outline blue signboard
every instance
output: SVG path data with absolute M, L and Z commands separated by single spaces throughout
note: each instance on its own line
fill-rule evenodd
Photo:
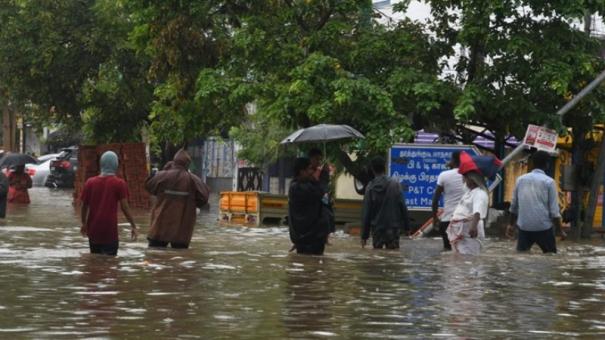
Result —
M 448 169 L 447 165 L 451 158 L 451 154 L 457 150 L 466 152 L 472 155 L 480 155 L 477 149 L 471 146 L 461 145 L 429 145 L 407 144 L 397 144 L 390 148 L 388 170 L 390 176 L 397 179 L 401 182 L 405 192 L 406 205 L 410 209 L 431 209 L 433 192 L 436 186 L 438 175 L 443 171 Z M 443 206 L 442 199 L 439 206 Z

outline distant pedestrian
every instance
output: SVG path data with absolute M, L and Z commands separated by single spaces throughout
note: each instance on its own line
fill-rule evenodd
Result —
M 28 189 L 32 187 L 32 180 L 30 176 L 25 172 L 25 165 L 19 165 L 15 167 L 14 171 L 10 172 L 8 178 L 10 186 L 8 196 L 8 201 L 11 203 L 30 204 L 30 198 L 28 193 Z
M 322 200 L 326 192 L 314 176 L 316 169 L 311 163 L 308 158 L 296 158 L 294 166 L 294 171 L 295 177 L 291 182 L 288 194 L 288 218 L 290 239 L 294 245 L 292 250 L 296 249 L 297 253 L 306 254 L 322 255 L 324 251 L 327 238 L 330 231 L 331 212 Z
M 90 253 L 116 256 L 119 247 L 118 218 L 118 204 L 131 227 L 131 239 L 136 240 L 138 232 L 128 206 L 128 187 L 124 180 L 116 176 L 118 165 L 118 156 L 112 151 L 106 151 L 100 158 L 101 174 L 87 180 L 81 193 L 81 218 L 82 222 L 81 233 L 89 238 Z
M 157 198 L 151 213 L 151 224 L 147 238 L 149 247 L 167 247 L 169 243 L 171 247 L 185 249 L 189 247 L 192 237 L 197 213 L 196 208 L 200 208 L 207 204 L 209 196 L 209 188 L 199 177 L 188 171 L 191 160 L 191 156 L 183 148 L 175 154 L 173 161 L 167 163 L 162 171 L 158 172 L 146 181 L 146 190 Z
M 450 169 L 440 173 L 437 180 L 437 185 L 433 194 L 432 205 L 433 227 L 439 231 L 443 241 L 443 249 L 449 252 L 452 248 L 446 231 L 451 219 L 453 213 L 466 190 L 463 177 L 459 172 L 460 158 L 460 151 L 454 151 L 448 164 Z M 444 199 L 443 213 L 438 217 L 439 201 L 442 195 Z
M 7 201 L 8 197 L 7 197 L 9 189 L 9 183 L 8 179 L 4 173 L 4 172 L 0 171 L 0 218 L 5 218 L 6 216 L 6 209 Z
M 485 180 L 482 174 L 475 170 L 471 170 L 463 174 L 464 181 L 468 189 L 458 203 L 452 215 L 447 231 L 450 243 L 454 251 L 461 254 L 476 255 L 480 253 L 485 236 L 484 225 L 484 221 L 487 216 L 489 201 L 488 191 Z
M 362 221 L 361 244 L 364 248 L 371 234 L 374 248 L 399 249 L 400 232 L 409 229 L 409 223 L 407 213 L 407 208 L 403 196 L 401 184 L 396 180 L 385 175 L 386 171 L 385 160 L 379 156 L 371 161 L 371 168 L 374 175 L 374 179 L 370 181 L 366 188 L 363 202 Z
M 533 170 L 517 179 L 510 208 L 511 216 L 511 223 L 507 228 L 507 234 L 511 235 L 515 227 L 518 231 L 517 251 L 529 251 L 533 244 L 537 243 L 543 253 L 556 253 L 555 229 L 561 229 L 561 216 L 559 208 L 556 185 L 553 179 L 544 173 L 550 160 L 549 154 L 543 151 L 538 151 L 531 158 Z

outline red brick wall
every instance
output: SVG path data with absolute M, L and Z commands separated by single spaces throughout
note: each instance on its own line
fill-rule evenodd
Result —
M 99 160 L 103 153 L 110 150 L 115 152 L 119 158 L 119 166 L 117 175 L 122 178 L 127 182 L 129 191 L 129 203 L 131 207 L 140 208 L 150 208 L 150 196 L 144 188 L 145 181 L 148 176 L 148 172 L 145 143 L 128 143 L 126 144 L 83 145 L 79 146 L 78 158 L 79 166 L 76 172 L 76 176 L 74 184 L 74 203 L 79 205 L 79 199 L 82 188 L 87 179 L 98 175 L 100 171 Z

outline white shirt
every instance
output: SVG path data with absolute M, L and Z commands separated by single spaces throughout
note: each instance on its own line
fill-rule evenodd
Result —
M 479 213 L 481 221 L 487 217 L 489 201 L 489 197 L 487 192 L 478 187 L 466 192 L 461 199 L 454 212 L 452 216 L 452 220 L 461 220 L 470 219 L 475 213 Z
M 552 178 L 548 176 L 541 169 L 537 169 L 518 178 L 516 184 L 513 194 L 510 210 L 511 213 L 518 215 L 517 224 L 521 230 L 528 231 L 540 231 L 547 230 L 553 227 L 553 219 L 561 217 L 559 208 L 556 184 Z
M 462 197 L 467 190 L 463 180 L 463 176 L 458 173 L 458 168 L 444 171 L 439 174 L 437 181 L 437 185 L 443 187 L 444 204 L 443 213 L 439 220 L 446 222 L 450 221 L 453 213 Z

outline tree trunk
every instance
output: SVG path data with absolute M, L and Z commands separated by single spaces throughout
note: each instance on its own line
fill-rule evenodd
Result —
M 605 132 L 602 136 L 596 168 L 593 174 L 591 184 L 589 200 L 585 218 L 581 234 L 582 238 L 589 238 L 593 230 L 593 222 L 599 194 L 605 172 Z
M 286 194 L 286 190 L 285 165 L 285 161 L 284 157 L 280 157 L 278 160 L 278 190 L 280 195 L 282 195 Z
M 173 160 L 175 153 L 181 148 L 169 142 L 165 142 L 162 149 L 161 158 L 162 163 L 160 169 L 161 170 L 164 165 L 168 162 Z
M 502 160 L 505 156 L 505 150 L 504 137 L 501 131 L 496 131 L 494 135 L 494 151 L 497 158 Z M 500 172 L 502 179 L 502 183 L 495 188 L 494 193 L 493 200 L 494 206 L 501 206 L 504 201 L 504 184 L 506 179 L 505 176 L 505 167 Z
M 592 17 L 591 19 L 592 13 L 587 10 L 584 13 L 584 32 L 590 35 L 592 23 Z
M 581 182 L 580 173 L 584 166 L 585 160 L 583 147 L 585 143 L 584 141 L 586 132 L 585 129 L 578 127 L 573 127 L 573 139 L 572 162 L 574 168 L 575 186 L 574 190 L 571 193 L 571 208 L 574 213 L 574 217 L 571 223 L 571 227 L 570 238 L 578 240 L 581 236 L 582 222 L 582 201 L 583 183 Z
M 13 111 L 10 107 L 9 103 L 7 102 L 2 109 L 3 109 L 3 125 L 2 123 L 3 131 L 3 143 L 4 151 L 16 151 L 16 127 L 15 116 Z

